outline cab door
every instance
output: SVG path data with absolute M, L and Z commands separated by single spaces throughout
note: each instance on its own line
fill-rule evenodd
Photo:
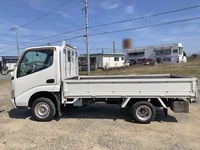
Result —
M 22 95 L 27 92 L 34 89 L 34 88 L 47 87 L 54 87 L 51 85 L 55 85 L 57 81 L 56 80 L 56 73 L 55 56 L 56 52 L 55 48 L 45 48 L 41 49 L 31 49 L 25 52 L 17 66 L 15 74 L 14 83 L 14 92 L 15 98 L 19 99 L 18 104 L 23 106 L 24 104 L 24 100 L 19 98 L 20 97 L 24 97 Z M 45 88 L 44 91 L 46 91 Z

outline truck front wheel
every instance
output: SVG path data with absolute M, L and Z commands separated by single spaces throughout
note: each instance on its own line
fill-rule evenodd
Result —
M 151 103 L 145 101 L 141 101 L 136 103 L 131 107 L 131 114 L 133 117 L 133 119 L 139 123 L 145 124 L 150 123 L 153 119 L 154 121 L 154 119 L 156 115 L 156 111 L 154 107 Z
M 32 108 L 31 106 L 32 116 L 33 118 L 38 121 L 48 121 L 52 120 L 55 115 L 56 111 L 56 109 L 54 103 L 48 98 L 43 97 L 36 99 L 33 103 Z

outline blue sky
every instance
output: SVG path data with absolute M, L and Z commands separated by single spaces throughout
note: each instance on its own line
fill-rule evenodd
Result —
M 54 45 L 59 45 L 62 43 L 57 41 L 83 35 L 86 34 L 84 30 L 77 31 L 50 38 L 49 37 L 64 32 L 85 27 L 84 13 L 82 9 L 84 5 L 78 0 L 50 0 L 46 1 L 42 0 L 0 0 L 0 56 L 4 55 L 17 55 L 16 48 L 16 39 L 15 32 L 9 29 L 14 27 L 18 28 L 20 53 L 27 47 L 40 45 L 44 45 L 55 42 Z M 200 52 L 200 19 L 195 20 L 150 28 L 145 28 L 137 30 L 133 30 L 109 34 L 104 34 L 96 36 L 89 36 L 89 45 L 91 53 L 100 52 L 97 48 L 112 48 L 112 42 L 115 41 L 117 49 L 122 49 L 122 40 L 125 38 L 132 38 L 134 42 L 134 47 L 181 42 L 183 45 L 186 52 L 190 54 Z M 196 0 L 88 0 L 89 10 L 88 8 L 89 16 L 89 26 L 95 26 L 101 24 L 151 15 L 198 5 L 200 5 L 200 1 Z M 94 34 L 103 32 L 133 28 L 165 23 L 178 20 L 199 17 L 200 15 L 200 7 L 178 12 L 137 20 L 95 28 L 89 29 L 89 34 Z M 73 46 L 77 47 L 78 53 L 85 53 L 85 39 L 82 37 L 76 39 L 72 39 L 68 42 Z M 57 6 L 63 2 L 63 5 L 52 11 L 46 15 L 45 14 Z M 43 15 L 45 17 L 37 18 Z M 36 19 L 37 21 L 31 22 Z

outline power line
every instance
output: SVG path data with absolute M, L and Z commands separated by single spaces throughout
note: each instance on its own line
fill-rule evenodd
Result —
M 191 18 L 179 20 L 169 22 L 158 24 L 146 26 L 140 27 L 131 28 L 120 30 L 111 31 L 99 33 L 88 35 L 90 36 L 94 36 L 113 33 L 119 32 L 123 32 L 126 31 L 135 30 L 147 28 L 160 26 L 164 25 L 168 25 L 171 24 L 184 22 L 189 21 L 200 19 L 200 17 L 194 17 L 196 18 Z M 68 40 L 70 40 L 80 38 L 86 36 L 84 35 L 78 35 L 80 36 L 71 37 L 73 38 L 63 39 L 67 41 Z M 61 40 L 57 40 L 59 41 L 49 42 L 52 44 L 57 43 L 63 41 Z M 16 50 L 14 49 L 11 50 L 7 51 L 9 50 L 0 53 L 1 54 L 7 53 L 8 52 Z
M 150 28 L 160 26 L 172 24 L 184 22 L 189 21 L 200 19 L 200 17 L 196 17 L 194 18 L 190 18 L 179 20 L 169 22 L 157 24 L 145 26 L 130 28 L 119 30 L 110 31 L 98 33 L 91 34 L 88 36 L 95 36 L 114 33 L 120 32 L 123 32 L 133 30 L 137 30 L 146 28 Z M 78 35 L 80 36 L 71 37 L 73 38 L 63 39 L 67 41 L 68 40 L 76 39 L 78 38 L 85 37 L 85 35 Z M 57 43 L 63 41 L 61 40 L 57 40 L 59 41 L 49 42 L 52 44 Z M 0 49 L 2 49 L 11 47 L 12 46 L 7 47 L 7 46 L 4 47 Z M 26 42 L 29 43 L 31 42 Z M 11 44 L 14 45 L 16 44 Z
M 105 26 L 116 24 L 122 23 L 130 21 L 139 20 L 147 18 L 159 16 L 168 14 L 172 13 L 179 12 L 192 9 L 199 8 L 200 6 L 200 5 L 194 5 L 196 6 L 186 7 L 188 8 L 183 8 L 175 10 L 164 12 L 155 14 L 149 15 L 144 16 L 130 19 L 123 20 L 107 23 L 101 24 L 99 25 L 91 26 L 88 28 L 95 28 Z
M 122 23 L 130 21 L 138 20 L 147 18 L 154 17 L 167 14 L 178 12 L 192 9 L 199 8 L 200 6 L 200 5 L 194 5 L 196 6 L 186 7 L 188 8 L 183 8 L 175 10 L 165 12 L 161 13 L 159 13 L 151 15 L 144 16 L 130 19 L 123 20 L 107 23 L 98 25 L 87 27 L 90 28 L 95 28 L 105 26 L 116 24 Z M 62 6 L 63 6 L 64 2 L 65 4 L 67 0 L 66 0 L 54 8 L 44 14 L 33 20 L 29 22 L 18 27 L 18 28 L 22 27 L 26 25 L 28 25 L 46 16 L 53 11 L 58 8 Z M 10 31 L 8 31 L 5 33 L 0 34 L 0 35 L 4 35 Z M 83 30 L 86 28 L 82 28 Z M 77 4 L 76 2 L 75 4 Z M 74 31 L 73 29 L 72 31 Z
M 102 24 L 94 26 L 89 26 L 88 28 L 91 29 L 89 28 L 94 28 L 99 27 L 106 26 L 114 24 L 123 23 L 129 21 L 137 20 L 141 19 L 145 19 L 146 18 L 158 16 L 166 14 L 178 12 L 191 9 L 198 8 L 200 7 L 200 5 L 195 5 L 197 6 L 193 6 L 185 8 L 174 10 L 161 13 L 154 14 L 152 15 L 144 16 L 136 18 L 126 20 L 122 20 L 110 23 Z M 86 28 L 84 27 L 85 28 L 81 28 L 68 31 L 64 32 L 54 35 L 46 37 L 40 38 L 41 39 L 36 39 L 29 42 L 36 41 L 37 41 L 53 37 L 59 36 L 64 34 L 71 33 L 77 31 L 85 30 Z
M 105 26 L 116 24 L 122 23 L 130 21 L 138 20 L 147 18 L 159 16 L 173 13 L 178 12 L 184 11 L 192 9 L 199 8 L 200 6 L 200 5 L 196 5 L 194 6 L 188 7 L 175 10 L 168 11 L 160 13 L 149 15 L 139 17 L 130 19 L 122 20 L 117 21 L 103 24 L 96 25 L 88 27 L 89 28 L 95 28 Z M 48 28 L 46 27 L 31 27 L 34 28 Z M 64 27 L 57 27 L 60 28 L 66 28 Z M 48 27 L 51 28 L 53 27 Z M 85 29 L 84 27 L 83 29 Z
M 11 30 L 7 30 L 6 32 L 0 34 L 1 35 L 7 35 L 7 33 Z
M 50 38 L 55 37 L 66 34 L 71 33 L 77 31 L 83 30 L 83 28 L 79 28 L 81 29 L 77 29 L 69 31 L 64 32 L 57 34 L 46 37 L 41 38 L 32 40 L 29 42 L 24 42 L 24 44 L 30 43 L 36 41 L 38 41 Z
M 64 32 L 50 36 L 37 39 L 33 40 L 32 40 L 29 42 L 23 42 L 25 43 L 29 43 L 35 41 L 43 40 L 49 38 L 59 36 L 64 34 L 71 33 L 77 31 L 83 30 L 85 28 L 79 28 L 81 29 L 77 29 L 69 31 Z M 66 0 L 54 8 L 47 12 L 41 16 L 33 20 L 32 21 L 18 27 L 19 28 L 26 25 L 30 24 L 42 18 L 43 17 L 44 17 L 49 14 L 49 13 L 62 6 L 64 6 L 62 5 L 68 1 L 69 0 Z M 73 6 L 77 5 L 79 2 L 80 1 L 76 2 Z
M 150 28 L 160 26 L 172 24 L 184 22 L 195 20 L 196 20 L 200 19 L 200 17 L 197 17 L 193 18 L 189 18 L 180 20 L 176 20 L 174 21 L 168 22 L 157 24 L 145 26 L 130 28 L 119 30 L 110 31 L 98 33 L 91 34 L 88 36 L 96 36 L 105 34 L 109 34 L 113 33 L 122 32 L 133 30 L 137 30 L 146 28 Z M 78 38 L 85 37 L 85 35 L 79 35 L 81 36 L 77 36 L 67 39 L 63 39 L 66 40 L 76 39 Z M 63 40 L 58 40 L 60 41 L 50 42 L 51 43 L 57 43 Z
M 66 0 L 64 1 L 52 9 L 48 11 L 42 15 L 36 18 L 31 21 L 19 26 L 18 28 L 20 28 L 26 26 L 35 22 L 44 17 L 48 15 L 55 10 L 60 7 L 64 5 L 63 4 L 67 2 L 69 0 Z
M 170 13 L 172 13 L 185 10 L 192 9 L 200 7 L 200 5 L 196 5 L 196 6 L 189 7 L 176 10 L 166 12 L 157 14 L 150 15 L 136 18 L 125 20 L 123 20 L 115 22 L 103 24 L 87 27 L 89 28 L 93 28 L 103 26 L 114 24 L 121 23 L 128 21 L 137 20 L 140 18 L 141 19 L 151 17 L 162 15 Z M 101 33 L 92 34 L 89 36 L 93 36 L 97 35 L 113 33 L 117 32 L 121 32 L 131 30 L 133 30 L 147 28 L 159 26 L 164 25 L 171 24 L 175 23 L 188 21 L 193 20 L 199 19 L 199 17 L 195 17 L 197 18 L 192 18 L 180 20 L 174 21 L 171 22 L 158 24 L 146 26 L 130 28 L 128 29 L 119 30 L 103 32 Z M 78 28 L 80 29 L 76 29 L 69 31 L 63 32 L 58 34 L 46 37 L 38 39 L 32 40 L 28 42 L 24 42 L 23 44 L 30 43 L 34 41 L 37 41 L 46 39 L 54 37 L 65 34 L 70 33 L 77 31 L 80 31 L 86 29 L 84 28 Z M 2 47 L 1 49 L 8 48 L 12 46 L 4 46 L 6 47 Z M 16 45 L 14 44 L 9 44 L 12 45 Z M 7 33 L 10 31 L 5 32 Z
M 58 8 L 64 6 L 62 5 L 68 1 L 69 0 L 66 0 L 64 1 L 58 5 L 54 8 L 50 10 L 44 14 L 38 17 L 31 21 L 26 23 L 19 26 L 18 28 L 20 28 L 24 26 L 28 25 L 35 22 L 40 19 L 46 16 L 50 15 L 50 13 Z M 31 16 L 6 16 L 8 17 L 29 17 Z M 5 35 L 10 31 L 8 30 L 7 32 L 0 34 L 1 35 Z M 78 2 L 76 3 L 75 4 L 75 5 L 79 3 Z M 1 17 L 2 17 L 4 16 L 0 16 Z M 6 17 L 5 15 L 4 18 L 5 17 Z
M 75 36 L 67 39 L 57 40 L 59 41 L 49 42 L 52 44 L 60 42 L 63 40 L 67 41 L 70 40 L 80 38 L 85 36 L 83 35 L 78 35 L 80 36 Z
M 68 1 L 69 0 L 66 0 L 64 1 L 52 9 L 40 16 L 29 22 L 19 26 L 18 28 L 20 28 L 24 26 L 28 25 L 44 17 L 51 13 L 53 11 L 62 6 L 64 6 L 62 5 Z M 4 35 L 8 33 L 10 30 L 9 30 L 4 33 L 0 34 L 0 35 Z M 7 47 L 2 47 L 5 48 Z M 11 45 L 13 45 L 12 43 Z M 1 47 L 1 49 L 2 49 L 2 48 Z
M 115 33 L 119 32 L 123 32 L 132 30 L 136 30 L 140 29 L 149 28 L 160 26 L 172 24 L 184 22 L 189 21 L 196 20 L 200 19 L 200 17 L 197 17 L 193 18 L 189 18 L 180 20 L 176 20 L 174 21 L 168 22 L 157 24 L 152 25 L 144 26 L 137 27 L 124 29 L 120 30 L 109 31 L 98 33 L 91 34 L 88 36 L 92 36 L 101 35 Z
M 64 6 L 62 5 L 68 1 L 69 0 L 66 0 L 64 1 L 58 5 L 54 8 L 44 14 L 37 18 L 25 24 L 19 26 L 18 28 L 21 28 L 22 27 L 30 24 L 46 16 L 50 13 L 58 8 Z M 59 36 L 57 35 L 52 35 L 54 36 L 49 36 L 44 38 L 33 40 L 29 42 L 25 42 L 25 43 L 29 43 L 33 41 L 36 41 L 44 39 L 49 38 L 56 36 Z M 60 33 L 60 35 L 68 33 L 73 32 L 74 31 L 70 31 L 70 32 L 69 31 L 65 33 Z M 10 30 L 7 31 L 7 32 L 0 34 L 1 35 L 6 35 Z M 12 46 L 7 47 L 7 46 L 3 47 L 0 49 L 8 48 Z M 76 2 L 74 6 L 79 3 L 77 1 L 77 4 Z M 15 44 L 11 44 L 9 45 L 13 45 Z
M 11 41 L 3 40 L 1 39 L 0 41 L 7 42 L 11 42 L 11 43 L 15 41 Z
M 200 5 L 197 5 L 193 6 L 185 8 L 174 10 L 161 13 L 154 14 L 152 15 L 144 16 L 136 18 L 129 19 L 125 20 L 122 20 L 114 22 L 102 24 L 93 26 L 90 26 L 88 27 L 89 29 L 94 28 L 105 26 L 116 24 L 122 23 L 135 20 L 143 19 L 153 17 L 167 14 L 172 13 L 183 11 L 191 9 L 198 8 L 200 7 Z M 36 41 L 37 41 L 50 38 L 58 36 L 65 34 L 70 33 L 77 31 L 85 30 L 87 28 L 78 28 L 80 29 L 76 29 L 64 32 L 50 36 L 37 39 L 33 40 L 32 40 L 29 42 Z M 65 2 L 66 2 L 65 0 L 62 4 Z M 60 3 L 59 7 L 61 5 Z M 76 2 L 75 4 L 77 4 Z
M 42 18 L 49 15 L 49 14 L 58 8 L 64 6 L 62 5 L 68 1 L 69 0 L 66 0 L 64 1 L 52 9 L 40 16 L 36 18 L 31 21 L 21 25 L 17 28 L 20 28 L 26 26 L 33 23 Z M 4 35 L 10 31 L 8 30 L 7 32 L 0 34 L 0 35 Z
M 88 36 L 95 36 L 99 35 L 108 34 L 120 32 L 123 32 L 132 30 L 136 30 L 141 29 L 154 27 L 166 25 L 178 23 L 183 22 L 195 20 L 200 19 L 200 17 L 196 17 L 194 18 L 190 18 L 179 20 L 168 22 L 157 24 L 145 26 L 136 27 L 132 28 L 130 28 L 119 30 L 110 31 L 98 33 L 91 34 Z M 77 36 L 70 38 L 64 40 L 70 40 L 86 36 L 84 35 L 78 35 L 80 36 Z M 41 39 L 46 39 L 49 37 L 45 37 L 47 38 L 38 39 L 27 42 L 22 43 L 24 44 L 27 44 L 32 42 L 34 41 L 43 40 Z M 3 47 L 0 49 L 8 48 L 16 44 L 9 44 L 12 45 L 8 47 L 8 46 Z M 59 41 L 51 42 L 49 43 L 57 43 L 61 41 L 60 39 Z M 73 31 L 69 31 L 67 32 L 71 32 Z M 58 35 L 59 34 L 55 35 L 58 36 Z M 62 34 L 64 34 L 63 32 Z M 53 37 L 52 35 L 51 37 Z
M 0 50 L 9 48 L 13 46 L 13 45 L 17 45 L 15 44 L 8 44 L 11 46 L 5 46 L 0 48 Z
M 27 16 L 20 15 L 16 16 L 18 15 L 14 16 L 16 15 L 11 15 L 3 16 L 1 15 L 0 17 L 3 17 L 14 18 L 27 17 L 37 17 L 39 15 L 35 16 L 37 15 L 29 16 L 31 15 Z
M 67 41 L 79 38 L 84 37 L 84 35 L 77 35 L 79 36 L 75 36 L 67 39 L 63 39 L 51 42 L 46 42 L 49 44 L 53 44 L 58 43 L 64 40 Z M 48 44 L 37 43 L 37 46 L 44 46 Z M 30 47 L 32 46 L 28 45 L 26 45 Z M 35 44 L 34 47 L 36 46 Z M 25 46 L 24 44 L 23 46 Z M 23 47 L 22 46 L 22 48 L 23 48 Z
M 0 53 L 1 54 L 7 53 L 12 51 L 16 51 L 16 49 L 12 49 L 10 50 L 4 51 Z

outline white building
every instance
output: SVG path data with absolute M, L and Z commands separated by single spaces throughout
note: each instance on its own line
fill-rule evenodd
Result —
M 124 66 L 125 58 L 124 59 L 125 55 L 124 53 L 98 53 L 94 54 L 90 54 L 90 59 L 91 69 L 101 69 L 116 68 Z M 85 69 L 87 65 L 86 66 L 87 58 L 86 60 L 86 55 L 81 55 L 79 58 L 79 67 L 83 68 L 80 70 L 87 70 Z
M 142 60 L 149 59 L 153 60 L 154 62 L 161 63 L 177 63 L 186 62 L 187 60 L 186 54 L 183 49 L 183 47 L 181 43 L 171 43 L 173 44 L 158 45 L 141 47 L 133 49 L 130 49 L 126 50 L 126 61 L 134 62 L 138 63 L 137 62 Z

